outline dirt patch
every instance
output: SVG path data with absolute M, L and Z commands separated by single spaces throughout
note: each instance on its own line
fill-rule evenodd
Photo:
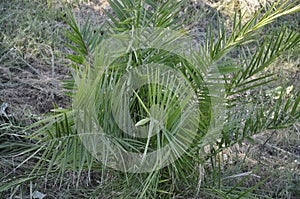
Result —
M 20 115 L 28 113 L 36 115 L 37 114 L 48 113 L 56 105 L 59 107 L 66 107 L 70 105 L 70 100 L 64 93 L 61 80 L 70 78 L 68 68 L 60 66 L 57 70 L 53 78 L 52 73 L 51 67 L 44 65 L 35 65 L 35 63 L 31 63 L 34 67 L 39 74 L 35 74 L 29 67 L 25 68 L 13 67 L 9 68 L 0 64 L 0 102 L 7 104 L 7 110 L 5 110 L 7 115 L 22 114 Z

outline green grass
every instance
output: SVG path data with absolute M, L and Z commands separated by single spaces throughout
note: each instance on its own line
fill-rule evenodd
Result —
M 23 58 L 28 63 L 30 59 L 40 64 L 46 64 L 51 65 L 51 58 L 52 54 L 61 59 L 61 53 L 63 46 L 61 43 L 63 39 L 63 29 L 62 16 L 58 11 L 48 7 L 46 3 L 42 1 L 11 1 L 11 5 L 5 2 L 1 2 L 2 15 L 1 20 L 1 63 L 8 63 Z M 10 57 L 10 51 L 15 54 L 16 57 Z
M 19 116 L 30 114 L 34 115 L 47 112 L 53 108 L 53 104 L 68 101 L 64 96 L 58 79 L 67 79 L 68 69 L 65 67 L 68 63 L 63 52 L 67 50 L 63 42 L 66 40 L 63 34 L 65 25 L 59 9 L 49 8 L 45 1 L 12 1 L 8 3 L 2 0 L 0 4 L 1 14 L 0 26 L 1 30 L 0 37 L 0 47 L 1 93 L 0 101 L 9 104 L 10 113 Z

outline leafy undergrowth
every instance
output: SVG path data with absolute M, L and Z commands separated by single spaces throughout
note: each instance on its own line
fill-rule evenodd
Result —
M 61 80 L 70 79 L 70 69 L 65 65 L 70 65 L 69 61 L 65 59 L 64 55 L 72 53 L 65 45 L 70 43 L 64 35 L 68 28 L 64 20 L 65 11 L 61 5 L 55 1 L 27 0 L 0 1 L 1 18 L 0 23 L 1 34 L 0 39 L 0 144 L 0 198 L 123 198 L 132 194 L 137 186 L 144 186 L 140 180 L 149 176 L 140 173 L 138 177 L 111 170 L 103 171 L 98 161 L 93 168 L 79 168 L 80 172 L 72 172 L 72 168 L 67 168 L 63 174 L 59 168 L 41 176 L 28 175 L 32 170 L 39 171 L 49 168 L 34 168 L 40 160 L 32 157 L 41 151 L 34 151 L 40 144 L 35 140 L 27 137 L 31 131 L 23 128 L 40 119 L 34 116 L 50 112 L 55 106 L 62 107 L 71 107 L 71 101 L 64 93 Z M 194 168 L 197 172 L 198 183 L 187 187 L 181 187 L 184 182 L 178 181 L 170 187 L 169 182 L 175 182 L 167 178 L 159 182 L 160 187 L 156 187 L 161 197 L 166 198 L 240 198 L 300 198 L 300 126 L 299 122 L 283 130 L 267 130 L 216 153 L 204 163 Z M 273 71 L 278 79 L 270 85 L 259 87 L 253 90 L 242 93 L 245 105 L 254 96 L 258 96 L 257 101 L 263 103 L 271 108 L 282 95 L 284 99 L 292 98 L 291 93 L 299 87 L 300 78 L 299 71 L 299 44 L 294 50 L 286 53 L 263 72 Z M 192 1 L 187 8 L 200 23 L 190 23 L 186 30 L 199 35 L 200 41 L 210 23 L 214 23 L 217 10 L 207 1 L 196 2 Z M 112 13 L 106 1 L 91 1 L 78 3 L 74 1 L 72 5 L 80 24 L 84 24 L 90 14 L 93 27 L 98 26 L 106 19 L 103 15 L 103 8 Z M 293 17 L 278 19 L 272 26 L 268 26 L 259 34 L 263 34 L 270 29 L 281 29 L 283 25 L 289 29 L 298 29 L 299 12 Z M 232 21 L 232 11 L 220 14 L 225 20 Z M 250 45 L 246 49 L 250 51 L 256 48 Z M 223 11 L 221 4 L 215 4 Z M 168 187 L 169 193 L 163 190 Z M 287 19 L 290 23 L 286 24 Z

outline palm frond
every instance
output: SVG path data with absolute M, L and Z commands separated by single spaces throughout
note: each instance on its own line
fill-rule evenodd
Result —
M 109 3 L 115 15 L 114 15 L 106 11 L 106 15 L 110 18 L 111 22 L 109 24 L 114 32 L 121 32 L 133 29 L 137 29 L 143 27 L 153 27 L 168 28 L 177 29 L 182 28 L 183 21 L 187 19 L 185 14 L 181 14 L 181 10 L 184 6 L 186 2 L 184 0 L 179 2 L 173 0 L 169 1 L 139 0 L 109 0 Z

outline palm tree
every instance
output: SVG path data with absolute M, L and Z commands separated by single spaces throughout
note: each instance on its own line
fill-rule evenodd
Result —
M 300 7 L 287 1 L 275 3 L 266 12 L 258 12 L 244 24 L 242 15 L 236 14 L 230 30 L 226 27 L 219 17 L 216 30 L 212 25 L 208 27 L 205 40 L 197 42 L 197 36 L 190 34 L 185 19 L 189 19 L 188 13 L 182 13 L 181 8 L 186 5 L 185 1 L 125 0 L 108 0 L 114 13 L 106 12 L 109 19 L 107 23 L 95 30 L 88 19 L 81 28 L 69 10 L 67 22 L 69 26 L 67 36 L 73 43 L 68 47 L 75 52 L 67 57 L 72 61 L 74 81 L 66 85 L 73 93 L 73 108 L 64 110 L 56 109 L 53 115 L 30 126 L 31 132 L 29 137 L 32 141 L 9 151 L 6 155 L 17 155 L 25 157 L 19 164 L 18 168 L 34 163 L 30 173 L 15 180 L 9 180 L 0 190 L 4 190 L 40 176 L 58 174 L 61 184 L 67 171 L 73 171 L 78 184 L 81 176 L 86 170 L 89 177 L 92 171 L 99 170 L 101 174 L 99 181 L 114 189 L 117 197 L 119 191 L 125 197 L 144 197 L 148 198 L 169 197 L 182 193 L 189 195 L 198 193 L 201 187 L 196 185 L 201 181 L 202 164 L 211 157 L 216 157 L 219 152 L 256 134 L 271 129 L 287 128 L 299 121 L 300 113 L 298 105 L 300 101 L 299 91 L 295 89 L 291 98 L 286 100 L 284 88 L 275 104 L 271 106 L 263 101 L 255 100 L 255 96 L 243 97 L 245 93 L 250 92 L 273 81 L 272 75 L 264 70 L 282 54 L 298 46 L 300 37 L 298 32 L 286 29 L 276 30 L 261 34 L 260 30 L 280 17 L 298 12 Z M 242 192 L 216 190 L 208 186 L 203 188 L 223 197 L 241 197 L 253 189 Z M 104 30 L 105 35 L 99 34 Z

